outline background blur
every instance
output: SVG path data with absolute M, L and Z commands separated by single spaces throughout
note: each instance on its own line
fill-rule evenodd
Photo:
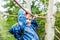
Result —
M 18 5 L 16 3 L 15 4 L 13 0 L 0 0 L 0 40 L 16 40 L 8 31 L 13 24 L 17 23 L 17 18 L 18 10 L 20 9 Z M 46 17 L 46 13 L 48 9 L 48 5 L 49 1 L 48 3 L 49 0 L 29 0 L 32 1 L 31 8 L 31 12 L 34 14 L 39 14 L 44 17 L 45 15 Z M 58 33 L 60 31 L 60 7 L 60 0 L 56 0 L 56 4 L 55 5 L 57 9 L 56 8 L 55 21 L 55 26 L 57 29 L 58 30 L 59 30 L 57 33 L 56 29 L 55 31 L 55 35 L 56 35 L 58 36 L 54 37 L 54 40 L 58 40 L 60 38 L 60 34 Z M 36 31 L 40 39 L 40 40 L 44 40 L 45 36 L 45 28 L 46 18 L 36 18 L 37 22 L 38 20 L 38 25 L 39 25 Z M 24 2 L 27 0 L 18 0 L 21 4 L 22 5 L 25 7 L 26 7 L 26 3 Z

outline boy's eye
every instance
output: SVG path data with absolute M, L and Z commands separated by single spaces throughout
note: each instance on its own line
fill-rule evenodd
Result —
M 31 20 L 32 19 L 26 18 L 27 20 Z
M 29 20 L 31 20 L 30 18 Z
M 27 18 L 26 18 L 27 20 L 29 19 Z

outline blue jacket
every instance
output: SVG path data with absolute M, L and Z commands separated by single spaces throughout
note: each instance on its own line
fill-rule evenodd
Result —
M 35 31 L 35 30 L 37 26 L 36 23 L 37 25 L 36 20 L 32 20 L 33 25 L 32 23 L 30 26 L 26 26 L 24 29 L 23 33 L 22 37 L 23 35 L 23 40 L 39 40 L 39 39 Z
M 20 9 L 18 13 L 18 24 L 14 24 L 10 29 L 9 32 L 14 35 L 14 37 L 18 40 L 39 40 L 39 39 L 35 31 L 35 29 L 36 29 L 38 25 L 36 21 L 37 20 L 33 20 L 32 19 L 31 24 L 30 26 L 26 26 L 26 17 L 24 15 L 24 10 Z M 19 35 L 19 32 L 23 32 L 21 33 Z

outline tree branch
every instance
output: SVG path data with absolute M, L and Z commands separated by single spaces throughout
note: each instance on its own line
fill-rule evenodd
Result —
M 37 16 L 36 19 L 37 17 L 40 18 L 46 18 L 46 16 L 42 16 L 38 14 L 33 14 Z M 4 16 L 16 16 L 17 18 L 18 15 L 6 14 L 1 14 Z
M 56 34 L 55 37 L 59 40 L 60 40 L 60 39 Z
M 55 26 L 55 30 L 60 34 L 60 32 Z

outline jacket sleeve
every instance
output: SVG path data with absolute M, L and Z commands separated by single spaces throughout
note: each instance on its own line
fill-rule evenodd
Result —
M 18 25 L 16 24 L 12 25 L 10 29 L 9 30 L 10 33 L 13 34 L 16 32 L 20 32 L 18 31 L 23 30 L 26 24 L 26 20 L 24 16 L 22 15 L 21 15 L 18 20 Z
M 26 19 L 24 15 L 20 15 L 18 18 L 18 24 L 20 27 L 22 31 L 26 25 Z
M 14 34 L 16 26 L 16 24 L 14 24 L 14 26 L 13 24 L 9 30 L 10 33 L 13 34 Z
M 9 30 L 10 33 L 13 34 L 16 39 L 21 39 L 21 34 L 17 34 L 20 32 L 20 27 L 18 27 L 15 23 Z
M 23 31 L 26 24 L 26 17 L 25 19 L 24 15 L 20 15 L 18 21 L 18 27 L 15 23 L 9 30 L 9 32 L 14 35 L 15 38 L 20 39 L 21 39 L 21 35 L 23 35 L 18 33 L 21 31 Z
M 35 30 L 38 26 L 38 25 L 37 21 L 33 19 L 31 22 L 32 28 Z

